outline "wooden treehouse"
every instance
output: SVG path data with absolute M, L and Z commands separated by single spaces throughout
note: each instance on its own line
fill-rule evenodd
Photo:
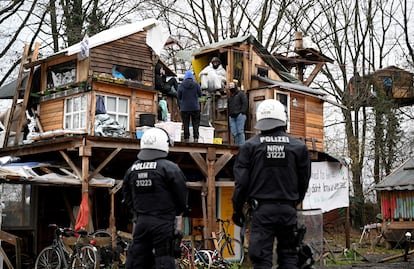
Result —
M 46 227 L 50 223 L 56 223 L 62 226 L 74 225 L 82 194 L 87 191 L 89 204 L 89 230 L 110 228 L 113 233 L 117 230 L 131 232 L 131 213 L 121 204 L 122 196 L 119 192 L 125 172 L 136 159 L 139 143 L 136 134 L 136 127 L 157 124 L 158 93 L 154 88 L 154 69 L 159 60 L 160 51 L 167 40 L 158 21 L 151 19 L 103 31 L 90 38 L 47 57 L 38 59 L 38 45 L 33 49 L 25 47 L 22 64 L 13 97 L 13 104 L 4 123 L 3 146 L 0 150 L 0 157 L 9 158 L 0 168 L 4 199 L 7 206 L 3 209 L 3 220 L 2 229 L 23 238 L 23 252 L 33 256 L 52 241 L 52 232 Z M 286 106 L 289 117 L 289 132 L 307 142 L 313 161 L 337 161 L 323 151 L 323 104 L 325 100 L 323 93 L 304 85 L 296 78 L 251 35 L 224 41 L 198 50 L 194 54 L 193 64 L 196 75 L 213 56 L 219 56 L 227 70 L 227 79 L 237 79 L 241 88 L 247 93 L 249 102 L 247 129 L 248 136 L 257 133 L 252 127 L 255 123 L 255 109 L 262 100 L 269 98 L 277 98 Z M 189 201 L 192 211 L 183 218 L 183 228 L 186 234 L 197 234 L 206 237 L 217 229 L 216 218 L 229 219 L 233 213 L 230 200 L 234 184 L 232 169 L 238 146 L 232 144 L 227 122 L 226 95 L 221 93 L 213 96 L 214 112 L 213 118 L 214 137 L 222 138 L 223 144 L 181 142 L 181 128 L 175 138 L 176 144 L 170 148 L 169 159 L 177 163 L 184 172 L 188 180 L 187 184 L 190 189 Z M 166 97 L 173 122 L 180 122 L 179 112 L 172 99 Z M 203 226 L 201 233 L 195 230 L 194 226 Z M 166 67 L 171 76 L 175 74 Z M 11 196 L 4 193 L 16 193 Z
M 377 100 L 385 100 L 391 101 L 398 107 L 414 105 L 414 81 L 412 73 L 395 66 L 389 66 L 364 76 L 357 74 L 350 79 L 347 88 L 347 93 L 350 99 L 351 104 L 355 102 L 367 106 L 374 106 Z

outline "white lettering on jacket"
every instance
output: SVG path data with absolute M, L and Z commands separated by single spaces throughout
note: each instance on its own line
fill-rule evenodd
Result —
M 140 170 L 152 169 L 156 169 L 157 165 L 157 162 L 141 162 L 143 163 L 138 163 L 134 164 L 131 168 L 131 171 Z

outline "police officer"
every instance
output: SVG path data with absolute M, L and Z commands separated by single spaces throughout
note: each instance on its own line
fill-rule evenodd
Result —
M 283 104 L 273 99 L 268 99 L 260 103 L 257 109 L 256 116 L 257 121 L 255 128 L 262 131 L 241 145 L 234 165 L 235 187 L 232 199 L 234 211 L 232 218 L 236 225 L 242 226 L 245 219 L 242 211 L 245 203 L 249 203 L 252 210 L 249 244 L 249 257 L 255 269 L 268 269 L 272 268 L 273 239 L 277 238 L 277 256 L 279 269 L 298 269 L 298 253 L 295 232 L 297 221 L 296 205 L 302 201 L 307 190 L 311 173 L 311 164 L 307 147 L 304 143 L 286 133 L 287 118 Z
M 127 206 L 131 208 L 136 217 L 133 233 L 133 241 L 128 250 L 127 257 L 126 268 L 131 269 L 148 269 L 152 268 L 161 269 L 175 269 L 175 262 L 173 252 L 173 244 L 176 216 L 184 212 L 187 206 L 187 194 L 186 179 L 181 169 L 174 163 L 166 159 L 169 151 L 169 136 L 165 130 L 158 128 L 152 128 L 145 131 L 140 142 L 141 149 L 138 155 L 138 159 L 127 171 L 124 177 L 123 184 L 123 190 L 124 200 Z

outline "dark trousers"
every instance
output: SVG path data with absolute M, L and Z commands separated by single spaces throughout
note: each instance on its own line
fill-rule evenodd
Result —
M 197 111 L 181 111 L 181 116 L 183 124 L 184 130 L 184 139 L 189 139 L 190 135 L 189 129 L 190 121 L 191 119 L 193 130 L 193 138 L 198 140 L 199 136 L 200 116 L 200 112 L 199 110 Z
M 141 216 L 143 215 L 137 217 L 137 221 L 134 227 L 133 236 L 133 241 L 131 245 L 128 249 L 126 267 L 128 269 L 149 269 L 153 268 L 158 269 L 175 269 L 175 261 L 173 254 L 172 244 L 174 231 L 174 220 L 167 220 L 151 216 Z
M 249 243 L 249 249 L 248 253 L 254 269 L 272 269 L 273 251 L 273 245 L 276 237 L 277 241 L 277 257 L 278 269 L 298 269 L 298 252 L 296 248 L 296 240 L 295 233 L 297 216 L 296 215 L 296 209 L 290 205 L 282 204 L 262 204 L 252 212 L 252 219 Z

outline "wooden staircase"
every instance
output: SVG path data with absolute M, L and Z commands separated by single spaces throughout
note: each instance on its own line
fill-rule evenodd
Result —
M 10 145 L 14 146 L 18 144 L 19 138 L 21 134 L 23 125 L 24 125 L 26 118 L 26 111 L 30 94 L 30 90 L 34 74 L 34 66 L 29 67 L 28 76 L 26 82 L 24 83 L 25 79 L 24 78 L 27 73 L 25 65 L 29 63 L 37 60 L 40 44 L 35 42 L 35 46 L 33 52 L 30 52 L 30 48 L 28 44 L 25 45 L 18 76 L 16 83 L 16 88 L 14 96 L 11 107 L 8 114 L 7 119 L 5 123 L 5 135 L 3 147 Z M 9 142 L 12 136 L 11 126 L 16 121 L 18 122 L 16 131 L 15 129 L 14 139 L 11 144 Z M 20 105 L 18 102 L 23 96 L 23 101 Z M 21 105 L 20 109 L 17 107 Z

